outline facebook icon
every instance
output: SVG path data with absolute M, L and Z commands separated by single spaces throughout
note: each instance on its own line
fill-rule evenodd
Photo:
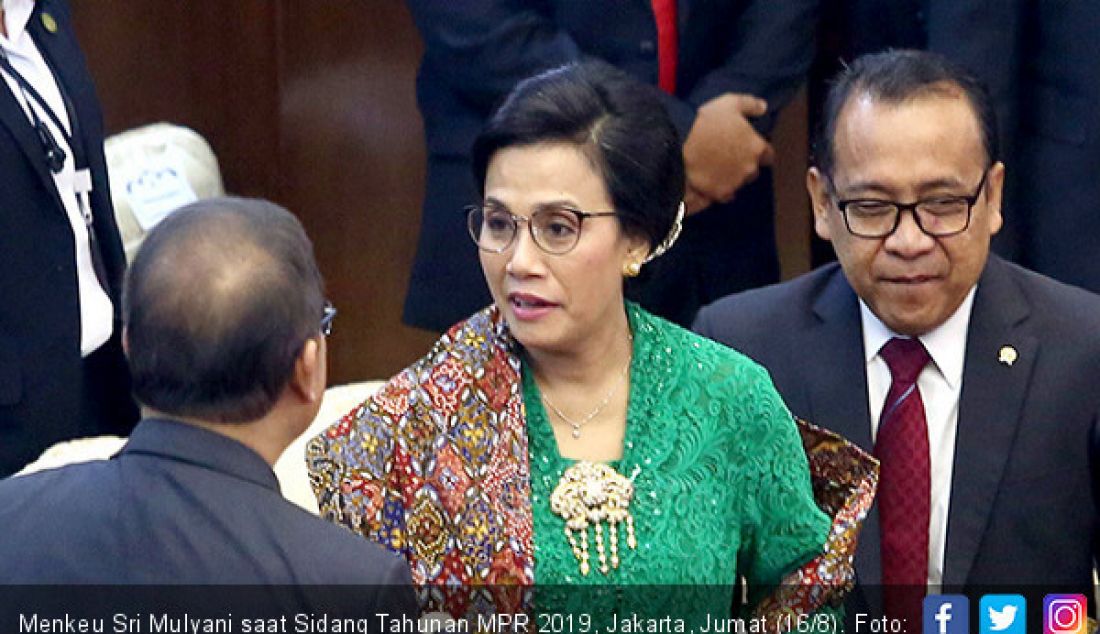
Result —
M 967 597 L 962 595 L 931 595 L 924 598 L 923 605 L 923 634 L 969 634 L 969 602 Z

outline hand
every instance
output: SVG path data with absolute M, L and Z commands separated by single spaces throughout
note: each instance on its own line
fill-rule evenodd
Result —
M 691 216 L 709 207 L 715 202 L 702 194 L 695 189 L 689 184 L 685 182 L 685 188 L 683 200 L 685 207 L 685 216 Z
M 765 101 L 751 95 L 738 93 L 726 93 L 704 104 L 700 107 L 683 149 L 688 188 L 715 202 L 729 202 L 740 187 L 756 178 L 761 166 L 770 165 L 774 158 L 774 148 L 749 124 L 749 118 L 761 116 L 767 112 L 767 105 Z

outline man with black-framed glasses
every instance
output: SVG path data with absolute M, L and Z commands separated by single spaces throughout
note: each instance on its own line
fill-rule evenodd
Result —
M 701 311 L 696 330 L 742 351 L 767 367 L 792 412 L 853 439 L 878 456 L 882 467 L 876 505 L 861 537 L 855 563 L 862 590 L 854 592 L 848 618 L 861 614 L 898 619 L 907 632 L 920 632 L 922 598 L 931 591 L 977 593 L 990 590 L 1038 595 L 1054 587 L 1087 593 L 1091 585 L 1100 514 L 1091 491 L 1090 450 L 1100 412 L 1100 297 L 1032 273 L 990 254 L 990 240 L 1002 227 L 1001 205 L 1006 166 L 1000 162 L 993 109 L 984 86 L 940 56 L 912 51 L 893 51 L 860 58 L 839 76 L 829 94 L 808 180 L 817 234 L 832 243 L 839 261 L 788 283 L 727 298 Z

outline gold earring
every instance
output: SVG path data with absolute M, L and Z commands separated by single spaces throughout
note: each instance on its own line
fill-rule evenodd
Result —
M 623 276 L 630 278 L 637 277 L 640 273 L 642 266 L 641 262 L 632 261 L 624 265 L 623 270 Z

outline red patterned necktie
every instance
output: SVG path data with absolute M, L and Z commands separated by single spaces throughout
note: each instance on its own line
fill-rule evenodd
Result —
M 874 454 L 881 461 L 878 503 L 880 522 L 882 576 L 884 587 L 884 606 L 887 616 L 906 619 L 908 632 L 920 631 L 921 605 L 926 588 L 929 550 L 930 488 L 930 454 L 925 409 L 916 379 L 931 357 L 918 339 L 893 338 L 878 352 L 890 368 L 892 381 L 879 422 Z

